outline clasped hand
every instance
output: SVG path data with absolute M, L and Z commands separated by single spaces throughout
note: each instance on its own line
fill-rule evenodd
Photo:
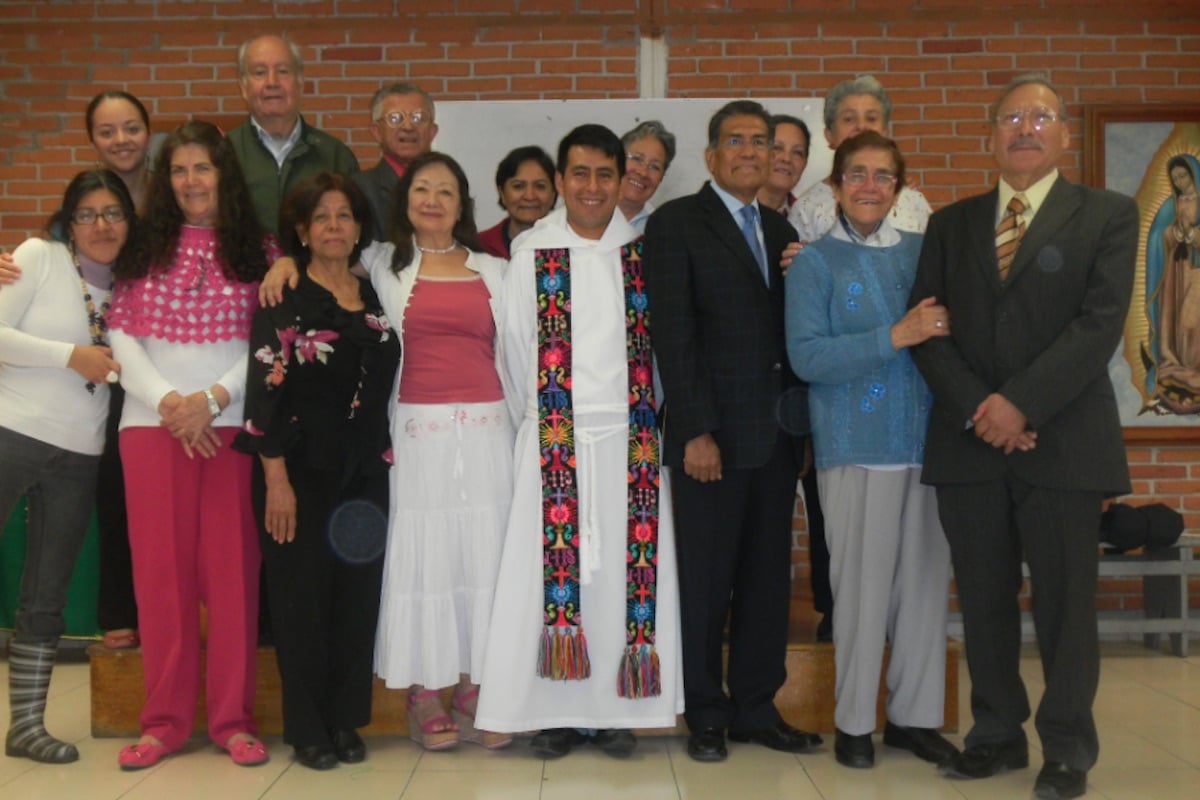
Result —
M 194 452 L 206 458 L 214 456 L 221 445 L 220 438 L 211 426 L 213 417 L 208 407 L 207 399 L 202 391 L 184 396 L 173 390 L 163 398 L 158 407 L 161 426 L 167 428 L 171 435 L 179 441 L 188 457 L 192 458 Z
M 1027 419 L 1019 409 L 1001 394 L 993 393 L 981 402 L 972 418 L 975 435 L 990 445 L 1004 450 L 1005 456 L 1016 450 L 1026 452 L 1035 448 L 1037 435 L 1035 431 L 1027 430 Z

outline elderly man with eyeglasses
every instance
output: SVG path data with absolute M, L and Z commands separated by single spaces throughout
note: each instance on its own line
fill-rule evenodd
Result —
M 1043 75 L 1016 77 L 993 105 L 991 147 L 1001 176 L 994 190 L 948 205 L 930 218 L 910 305 L 935 297 L 948 308 L 954 335 L 929 340 L 914 348 L 913 357 L 934 395 L 922 479 L 936 488 L 940 518 L 948 540 L 963 616 L 973 721 L 962 753 L 940 769 L 948 778 L 975 779 L 1029 766 L 1026 726 L 1031 707 L 1020 672 L 1021 619 L 1017 596 L 1022 584 L 1022 561 L 1028 565 L 1044 687 L 1034 722 L 1044 760 L 1033 795 L 1044 800 L 1082 796 L 1100 749 L 1092 707 L 1100 675 L 1095 599 L 1098 567 L 1097 533 L 1103 499 L 1131 490 L 1126 454 L 1108 361 L 1121 339 L 1134 281 L 1138 236 L 1138 208 L 1127 196 L 1068 182 L 1058 171 L 1072 140 L 1064 99 Z
M 370 105 L 371 120 L 370 129 L 373 137 L 381 145 L 381 157 L 375 168 L 355 175 L 353 179 L 368 197 L 374 218 L 374 229 L 368 232 L 378 241 L 387 241 L 392 218 L 394 189 L 412 161 L 417 157 L 431 151 L 438 129 L 435 119 L 434 101 L 426 91 L 412 84 L 395 83 L 383 87 L 373 95 Z
M 323 170 L 349 175 L 359 172 L 358 161 L 348 147 L 338 139 L 308 124 L 300 114 L 299 105 L 304 90 L 302 58 L 297 44 L 283 37 L 268 35 L 249 40 L 239 48 L 237 59 L 241 91 L 250 115 L 249 121 L 228 133 L 251 193 L 256 215 L 264 232 L 278 232 L 280 203 L 293 186 Z

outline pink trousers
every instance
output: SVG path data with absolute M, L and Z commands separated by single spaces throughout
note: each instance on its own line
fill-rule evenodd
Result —
M 192 733 L 197 706 L 201 666 L 200 605 L 207 609 L 206 711 L 209 737 L 220 746 L 238 732 L 256 733 L 253 713 L 258 606 L 258 580 L 261 557 L 250 501 L 251 456 L 230 449 L 237 428 L 216 428 L 223 444 L 214 458 L 186 457 L 181 445 L 165 429 L 138 427 L 121 431 L 120 448 L 125 476 L 130 536 L 147 699 L 140 720 L 143 734 L 154 736 L 172 751 L 181 747 Z

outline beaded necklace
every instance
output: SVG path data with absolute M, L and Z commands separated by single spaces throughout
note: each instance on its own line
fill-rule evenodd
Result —
M 72 245 L 71 250 L 72 259 L 79 278 L 88 317 L 89 332 L 93 345 L 107 346 L 105 335 L 107 329 L 105 317 L 110 307 L 112 292 L 110 288 L 99 310 L 96 309 L 89 287 L 83 276 L 82 269 L 78 255 Z M 96 387 L 93 382 L 89 381 L 84 385 L 89 393 L 94 395 Z

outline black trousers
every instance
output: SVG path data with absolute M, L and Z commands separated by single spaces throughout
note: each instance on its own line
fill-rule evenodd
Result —
M 1021 727 L 1031 712 L 1019 669 L 1021 635 L 1018 596 L 1022 582 L 1021 560 L 1029 565 L 1033 602 L 1033 614 L 1046 688 L 1035 719 L 1045 758 L 1085 771 L 1096 763 L 1099 747 L 1092 707 L 1099 681 L 1099 652 L 1095 604 L 1098 564 L 1098 536 L 1102 497 L 1101 492 L 1061 490 L 1032 486 L 1010 475 L 1005 479 L 986 483 L 938 486 L 937 491 L 940 518 L 949 542 L 964 624 L 966 651 L 972 685 L 971 704 L 974 723 L 965 740 L 967 746 L 1025 738 Z
M 338 490 L 338 474 L 308 469 L 288 462 L 289 477 L 297 499 L 297 531 L 293 542 L 280 544 L 266 534 L 262 526 L 265 503 L 265 486 L 261 465 L 256 465 L 253 480 L 255 514 L 259 524 L 275 647 L 281 679 L 285 742 L 296 747 L 331 744 L 330 731 L 360 728 L 370 722 L 373 678 L 373 654 L 382 577 L 383 555 L 366 564 L 349 563 L 337 555 L 329 544 L 327 525 L 331 512 L 343 501 L 360 498 L 372 501 L 386 515 L 389 498 L 386 472 L 345 490 Z
M 137 629 L 138 625 L 137 606 L 134 593 L 123 470 L 119 452 L 118 428 L 124 402 L 124 391 L 119 384 L 110 384 L 110 404 L 107 422 L 105 446 L 101 456 L 97 478 L 96 509 L 98 528 L 99 573 L 97 607 L 97 623 L 101 630 Z
M 703 484 L 688 477 L 681 468 L 672 470 L 679 575 L 685 697 L 685 719 L 692 730 L 714 727 L 753 731 L 771 727 L 781 719 L 772 699 L 787 677 L 785 665 L 791 584 L 792 520 L 799 467 L 792 438 L 781 434 L 769 460 L 760 467 L 744 469 L 724 468 L 722 480 Z M 722 636 L 728 620 L 729 632 L 728 697 L 722 687 Z

